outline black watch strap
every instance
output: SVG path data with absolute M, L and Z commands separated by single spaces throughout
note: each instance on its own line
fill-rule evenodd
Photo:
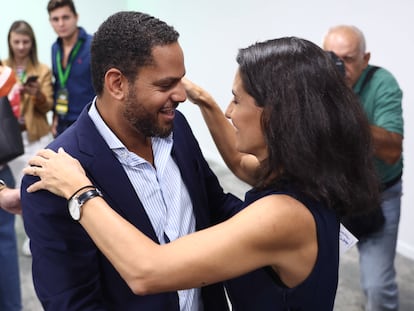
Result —
M 81 206 L 87 202 L 89 200 L 95 197 L 100 196 L 102 197 L 102 194 L 100 190 L 96 188 L 95 189 L 91 189 L 83 193 L 77 197 L 77 199 L 80 205 Z

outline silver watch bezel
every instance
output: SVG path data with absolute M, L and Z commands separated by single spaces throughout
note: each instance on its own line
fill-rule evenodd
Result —
M 1 191 L 6 188 L 8 187 L 5 181 L 1 179 L 0 180 L 0 191 Z
M 82 205 L 80 201 L 79 203 L 78 197 L 72 197 L 68 202 L 68 206 L 69 212 L 71 216 L 74 220 L 78 221 L 80 220 L 81 212 L 81 207 Z

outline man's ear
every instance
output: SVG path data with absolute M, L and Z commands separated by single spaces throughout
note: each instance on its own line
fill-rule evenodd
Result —
M 364 67 L 368 66 L 368 65 L 370 58 L 370 52 L 366 52 L 364 55 L 363 59 L 364 61 L 364 65 L 365 65 Z
M 110 96 L 118 100 L 123 100 L 126 95 L 128 91 L 128 82 L 126 78 L 119 70 L 115 68 L 111 68 L 107 72 L 106 71 L 104 84 Z

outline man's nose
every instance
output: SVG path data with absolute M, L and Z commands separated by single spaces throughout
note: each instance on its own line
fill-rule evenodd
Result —
M 184 86 L 182 82 L 180 81 L 177 85 L 172 96 L 173 101 L 176 102 L 184 102 L 187 98 L 186 92 Z

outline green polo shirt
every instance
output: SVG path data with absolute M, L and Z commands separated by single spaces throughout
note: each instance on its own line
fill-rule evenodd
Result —
M 402 92 L 396 80 L 390 72 L 380 67 L 373 75 L 370 81 L 367 83 L 361 92 L 361 85 L 368 71 L 372 66 L 369 65 L 363 72 L 353 89 L 355 93 L 359 95 L 362 106 L 366 114 L 370 124 L 386 129 L 388 131 L 397 133 L 403 136 L 402 96 Z M 401 157 L 399 161 L 392 165 L 387 164 L 383 161 L 377 158 L 374 159 L 376 168 L 383 183 L 393 180 L 402 173 L 403 165 L 403 158 Z

